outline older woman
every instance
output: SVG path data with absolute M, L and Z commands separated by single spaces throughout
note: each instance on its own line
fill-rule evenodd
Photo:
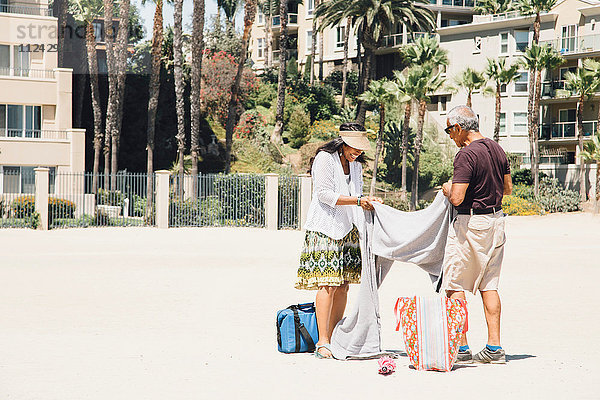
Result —
M 372 202 L 383 202 L 380 198 L 363 196 L 362 165 L 365 162 L 363 152 L 371 148 L 364 127 L 356 123 L 345 123 L 340 126 L 338 137 L 320 147 L 317 151 L 312 163 L 311 170 L 314 190 L 306 221 L 306 233 L 298 271 L 298 280 L 295 287 L 299 289 L 317 290 L 316 301 L 316 314 L 319 336 L 315 356 L 319 358 L 331 358 L 330 341 L 333 329 L 343 316 L 347 300 L 348 283 L 360 283 L 361 261 L 358 230 L 355 224 L 359 215 L 355 212 L 358 206 L 369 211 L 373 209 Z

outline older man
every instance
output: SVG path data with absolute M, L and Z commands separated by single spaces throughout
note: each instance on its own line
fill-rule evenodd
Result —
M 457 106 L 448 113 L 446 131 L 460 149 L 455 157 L 453 179 L 442 186 L 443 193 L 456 208 L 457 216 L 449 231 L 444 261 L 442 286 L 446 291 L 447 296 L 454 299 L 465 299 L 465 291 L 471 291 L 474 295 L 478 290 L 482 297 L 488 330 L 488 338 L 486 347 L 474 356 L 469 348 L 465 334 L 462 341 L 457 362 L 464 363 L 478 362 L 483 363 L 505 363 L 505 353 L 500 344 L 500 324 L 501 304 L 497 289 L 503 256 L 505 239 L 505 215 L 501 209 L 503 195 L 512 193 L 512 183 L 509 164 L 504 151 L 496 142 L 483 136 L 479 131 L 478 117 L 469 106 Z

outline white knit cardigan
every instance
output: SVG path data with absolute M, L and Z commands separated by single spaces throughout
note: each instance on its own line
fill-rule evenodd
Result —
M 362 194 L 363 187 L 362 172 L 362 165 L 359 161 L 350 162 L 350 185 L 347 184 L 340 158 L 338 153 L 328 153 L 321 150 L 315 157 L 311 171 L 313 186 L 313 194 L 307 217 L 305 228 L 308 231 L 316 231 L 324 234 L 333 239 L 341 239 L 352 230 L 353 223 L 360 228 L 358 220 L 363 214 L 357 205 L 348 206 L 335 205 L 340 195 L 351 196 L 357 196 Z

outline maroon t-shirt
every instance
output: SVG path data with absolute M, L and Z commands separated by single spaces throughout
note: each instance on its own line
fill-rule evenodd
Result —
M 456 209 L 467 211 L 471 208 L 476 209 L 485 209 L 493 207 L 501 208 L 504 189 L 504 174 L 510 174 L 510 166 L 504 151 L 496 142 L 488 138 L 484 138 L 472 142 L 457 153 L 454 160 L 454 171 L 452 183 L 469 183 L 463 202 Z

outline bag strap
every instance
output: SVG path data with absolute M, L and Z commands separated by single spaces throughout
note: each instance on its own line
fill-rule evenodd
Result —
M 403 298 L 398 298 L 395 306 L 394 311 L 397 321 L 396 331 L 400 331 L 401 319 L 401 315 L 403 311 L 407 305 L 410 300 L 410 299 L 403 300 Z M 399 310 L 399 306 L 401 302 L 403 303 Z
M 297 308 L 292 308 L 294 314 L 295 336 L 295 342 L 296 348 L 295 352 L 300 352 L 300 348 L 301 344 L 300 339 L 300 335 L 304 339 L 308 346 L 308 351 L 312 353 L 315 349 L 315 344 L 306 328 L 303 323 L 301 323 Z

